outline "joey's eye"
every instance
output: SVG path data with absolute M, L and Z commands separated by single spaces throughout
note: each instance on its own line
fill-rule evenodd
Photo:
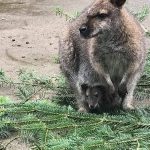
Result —
M 86 99 L 87 98 L 90 96 L 86 95 Z
M 96 93 L 95 92 L 94 97 L 98 98 L 98 93 Z
M 98 13 L 96 17 L 99 19 L 104 19 L 108 17 L 108 14 L 106 13 L 99 13 L 99 15 Z

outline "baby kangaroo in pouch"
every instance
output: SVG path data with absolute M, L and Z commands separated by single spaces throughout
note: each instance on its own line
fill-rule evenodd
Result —
M 97 0 L 82 13 L 80 17 L 81 25 L 79 26 L 79 21 L 77 24 L 80 34 L 81 39 L 86 39 L 86 49 L 91 64 L 94 69 L 99 75 L 99 76 L 103 76 L 109 86 L 108 92 L 112 94 L 117 92 L 122 99 L 122 106 L 124 110 L 134 109 L 133 102 L 133 98 L 134 90 L 141 75 L 145 64 L 146 55 L 146 51 L 144 41 L 144 35 L 140 25 L 136 20 L 123 6 L 126 0 Z
M 108 94 L 106 87 L 99 85 L 94 85 L 93 83 L 93 86 L 85 84 L 82 84 L 81 86 L 82 90 L 82 94 L 84 98 L 84 101 L 81 103 L 85 104 L 83 105 L 82 106 L 79 110 L 79 112 L 89 112 L 94 113 L 92 112 L 97 113 L 102 112 L 102 110 L 106 110 L 107 111 L 119 106 L 119 100 L 117 104 L 116 102 L 112 96 Z
M 103 88 L 100 86 L 95 86 L 93 87 L 86 84 L 82 84 L 81 86 L 83 99 L 82 105 L 83 106 L 79 108 L 79 112 L 90 112 L 94 110 L 99 109 L 100 105 L 100 103 L 101 103 L 104 96 Z

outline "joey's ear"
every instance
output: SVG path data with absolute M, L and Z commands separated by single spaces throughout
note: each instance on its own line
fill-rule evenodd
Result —
M 110 0 L 112 4 L 116 6 L 117 7 L 121 7 L 125 4 L 126 0 Z
M 96 86 L 94 86 L 102 92 L 100 93 L 103 93 L 104 94 L 106 90 L 106 88 L 104 86 L 98 85 Z
M 82 84 L 81 87 L 82 91 L 85 92 L 86 92 L 86 91 L 88 87 L 88 85 L 86 84 Z

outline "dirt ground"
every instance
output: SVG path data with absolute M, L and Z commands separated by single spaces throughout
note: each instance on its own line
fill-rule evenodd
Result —
M 0 64 L 0 69 L 2 68 L 6 73 L 9 76 L 14 79 L 16 79 L 18 69 L 23 69 L 34 70 L 40 74 L 43 75 L 53 76 L 59 74 L 59 65 L 53 61 L 58 57 L 58 37 L 59 33 L 63 27 L 67 22 L 64 17 L 56 16 L 55 9 L 58 7 L 64 8 L 65 11 L 71 14 L 76 11 L 80 11 L 88 5 L 92 1 L 90 0 L 37 0 L 0 0 L 0 57 L 1 55 Z M 128 0 L 127 5 L 129 10 L 135 13 L 139 11 L 144 5 L 150 5 L 150 0 L 138 0 L 136 1 Z M 16 141 L 7 148 L 10 150 L 28 150 L 27 146 L 18 141 Z M 143 23 L 142 23 L 144 27 L 150 30 L 150 14 Z M 0 91 L 0 95 L 9 95 L 10 90 L 3 88 Z M 150 46 L 148 47 L 150 40 L 146 39 L 147 43 L 147 48 L 150 48 Z M 9 141 L 3 141 L 6 143 Z

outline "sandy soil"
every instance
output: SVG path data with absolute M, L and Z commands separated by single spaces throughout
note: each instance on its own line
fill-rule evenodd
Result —
M 16 80 L 17 71 L 24 68 L 30 70 L 34 70 L 40 74 L 45 75 L 54 75 L 59 74 L 59 64 L 54 63 L 54 59 L 58 57 L 58 35 L 63 26 L 67 23 L 64 17 L 60 17 L 56 15 L 54 10 L 58 7 L 63 7 L 66 12 L 72 13 L 76 11 L 80 11 L 89 4 L 91 0 L 77 0 L 79 1 L 73 0 L 0 0 L 0 57 L 1 55 L 0 63 L 0 67 L 5 71 L 7 75 Z M 150 5 L 150 0 L 144 0 L 142 1 L 138 0 L 136 1 L 128 1 L 127 6 L 132 12 L 136 12 L 140 10 L 145 4 Z M 30 149 L 23 144 L 20 145 L 20 141 L 15 141 L 7 148 L 10 150 L 26 150 Z M 10 95 L 12 89 L 6 88 L 5 87 L 0 89 L 0 95 Z M 149 26 L 150 19 L 149 15 L 143 23 L 142 23 L 146 28 L 150 29 L 150 24 Z M 147 48 L 149 41 L 147 38 Z M 3 141 L 6 143 L 9 141 Z

